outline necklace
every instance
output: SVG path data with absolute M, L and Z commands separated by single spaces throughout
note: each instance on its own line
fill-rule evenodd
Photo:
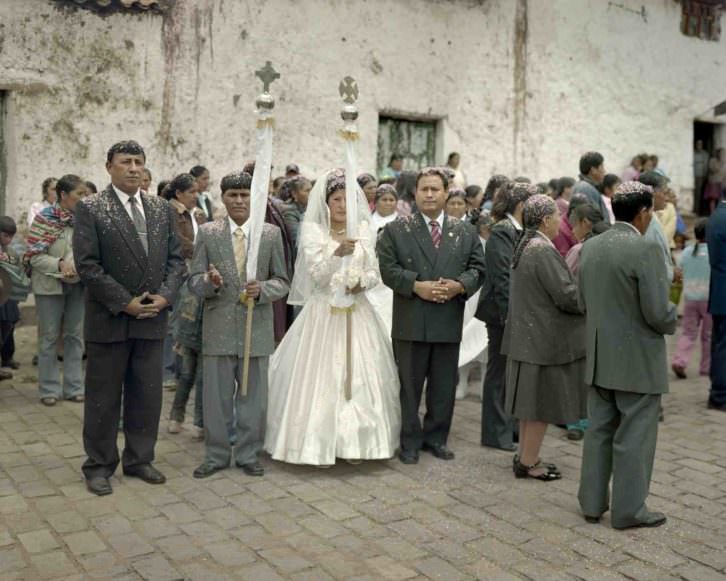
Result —
M 345 229 L 338 231 L 336 231 L 331 228 L 331 233 L 335 235 L 341 235 L 345 234 Z

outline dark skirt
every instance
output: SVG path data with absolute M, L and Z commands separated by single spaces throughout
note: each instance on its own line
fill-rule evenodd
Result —
M 587 417 L 587 387 L 584 382 L 585 370 L 585 357 L 569 363 L 560 365 L 542 366 L 510 359 L 507 364 L 505 409 L 514 417 L 520 420 L 538 421 L 553 424 L 569 424 Z

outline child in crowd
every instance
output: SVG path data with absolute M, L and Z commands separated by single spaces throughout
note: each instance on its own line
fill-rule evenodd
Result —
M 672 361 L 672 370 L 678 378 L 683 379 L 687 377 L 686 372 L 692 350 L 700 329 L 701 347 L 700 376 L 708 376 L 710 368 L 710 353 L 712 321 L 711 316 L 708 312 L 710 270 L 708 248 L 706 241 L 706 219 L 700 219 L 694 227 L 695 243 L 685 248 L 680 258 L 680 265 L 683 271 L 683 293 L 685 301 L 682 323 L 682 332 L 677 345 L 677 349 Z
M 10 298 L 0 306 L 0 353 L 2 357 L 2 368 L 19 369 L 19 364 L 13 359 L 15 346 L 14 339 L 14 327 L 20 319 L 20 313 L 17 301 Z M 16 222 L 10 216 L 1 216 L 0 221 L 0 261 L 18 271 L 21 269 L 19 257 L 11 247 L 12 242 L 17 230 Z M 12 378 L 12 373 L 6 369 L 0 369 L 0 380 Z

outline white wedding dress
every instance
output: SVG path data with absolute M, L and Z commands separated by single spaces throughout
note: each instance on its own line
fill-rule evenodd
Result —
M 337 459 L 385 459 L 393 457 L 399 444 L 400 424 L 399 380 L 390 342 L 385 327 L 363 292 L 356 294 L 350 311 L 352 380 L 350 401 L 345 396 L 347 312 L 331 305 L 341 285 L 352 289 L 357 283 L 366 290 L 379 284 L 380 276 L 367 221 L 360 223 L 356 246 L 346 273 L 341 269 L 342 259 L 333 255 L 339 244 L 330 237 L 327 225 L 314 223 L 315 218 L 306 215 L 299 251 L 303 256 L 298 259 L 295 277 L 308 278 L 307 284 L 293 284 L 290 302 L 295 304 L 294 295 L 303 294 L 304 307 L 271 358 L 269 374 L 269 396 L 265 450 L 276 460 L 295 464 L 332 465 Z M 310 287 L 296 294 L 295 287 Z

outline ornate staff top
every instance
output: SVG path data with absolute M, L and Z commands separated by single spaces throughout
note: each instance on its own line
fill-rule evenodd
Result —
M 352 123 L 356 121 L 358 117 L 358 110 L 355 104 L 359 95 L 359 91 L 357 83 L 352 77 L 348 76 L 341 80 L 339 87 L 339 93 L 345 104 L 341 112 L 342 119 L 348 123 Z
M 255 72 L 255 75 L 263 82 L 263 93 L 258 96 L 256 100 L 256 104 L 259 109 L 270 111 L 274 108 L 275 100 L 269 92 L 270 84 L 281 76 L 272 66 L 270 61 L 266 61 L 265 67 Z

